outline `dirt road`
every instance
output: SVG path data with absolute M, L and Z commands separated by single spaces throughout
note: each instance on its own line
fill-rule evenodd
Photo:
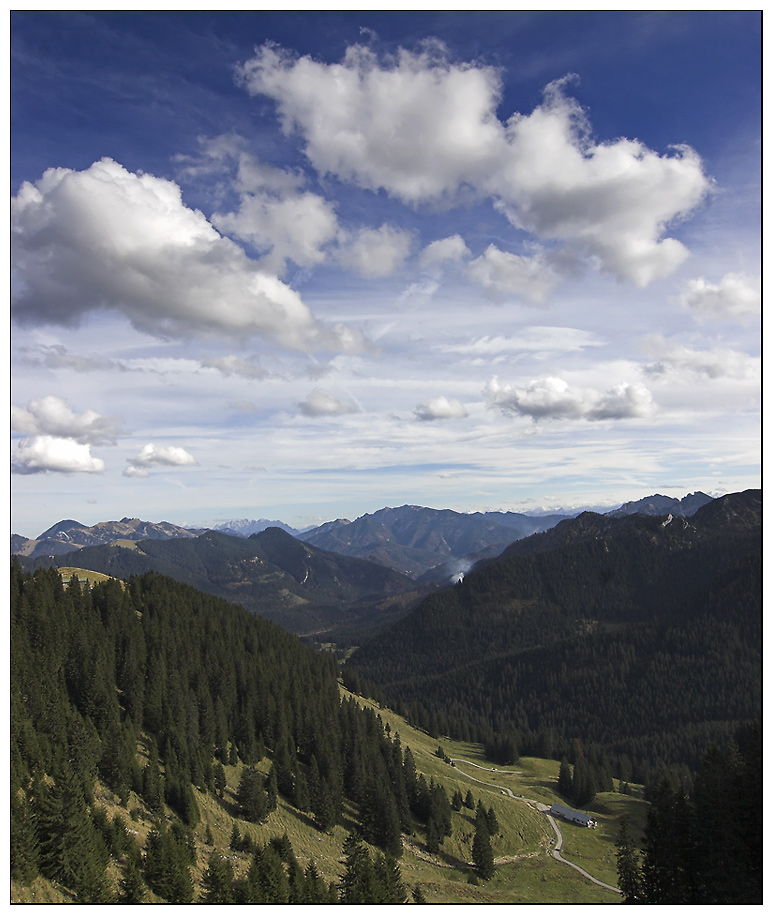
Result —
M 551 853 L 555 860 L 575 869 L 586 878 L 595 884 L 618 894 L 623 895 L 617 887 L 602 882 L 574 863 L 565 859 L 561 854 L 561 849 L 563 845 L 563 837 L 560 829 L 555 819 L 549 813 L 549 807 L 540 801 L 514 794 L 510 788 L 477 778 L 461 769 L 457 770 L 467 777 L 480 784 L 500 790 L 504 794 L 515 800 L 519 800 L 531 805 L 541 812 L 545 814 L 556 835 L 556 844 Z M 497 771 L 463 759 L 454 758 L 450 759 L 454 764 L 461 763 L 489 773 Z

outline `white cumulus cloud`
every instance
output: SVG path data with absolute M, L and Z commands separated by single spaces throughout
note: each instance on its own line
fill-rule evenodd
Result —
M 175 183 L 145 174 L 133 174 L 111 159 L 103 159 L 81 172 L 61 168 L 48 170 L 36 184 L 25 182 L 12 202 L 12 313 L 17 322 L 76 325 L 87 312 L 110 309 L 124 315 L 138 330 L 161 337 L 214 333 L 235 337 L 263 335 L 292 350 L 311 351 L 326 349 L 352 351 L 363 349 L 364 340 L 359 332 L 340 326 L 329 328 L 320 323 L 295 291 L 272 274 L 259 270 L 236 243 L 221 236 L 200 211 L 187 208 Z
M 105 462 L 91 455 L 91 444 L 78 442 L 71 438 L 65 438 L 44 434 L 23 438 L 18 444 L 12 466 L 12 472 L 22 474 L 31 474 L 48 472 L 67 473 L 102 473 L 105 469 Z
M 511 222 L 543 239 L 557 240 L 596 261 L 601 269 L 641 286 L 672 273 L 689 254 L 680 241 L 663 236 L 667 225 L 693 211 L 708 194 L 712 184 L 704 174 L 700 157 L 688 146 L 673 147 L 667 155 L 659 155 L 637 140 L 622 138 L 607 142 L 594 142 L 588 117 L 577 102 L 565 94 L 566 79 L 549 84 L 542 103 L 530 115 L 514 114 L 507 123 L 507 154 L 500 170 L 492 175 L 488 185 Z
M 752 277 L 739 273 L 728 273 L 717 283 L 712 283 L 701 277 L 690 280 L 680 296 L 680 302 L 698 318 L 747 321 L 758 316 L 761 311 L 761 290 L 759 277 Z
M 535 305 L 543 305 L 557 278 L 542 255 L 523 256 L 501 251 L 492 243 L 483 254 L 468 265 L 468 272 L 471 278 L 480 285 L 496 300 L 509 296 L 518 296 Z
M 495 375 L 487 385 L 485 391 L 489 404 L 499 409 L 503 414 L 512 416 L 521 415 L 530 417 L 533 421 L 557 419 L 586 420 L 593 421 L 645 417 L 651 414 L 654 408 L 651 394 L 644 385 L 624 383 L 617 384 L 604 393 L 590 388 L 571 387 L 564 379 L 551 376 L 531 380 L 523 388 L 502 384 Z
M 298 403 L 298 407 L 303 416 L 312 417 L 342 415 L 360 412 L 360 408 L 352 401 L 339 398 L 330 392 L 316 387 L 304 401 Z
M 622 138 L 604 142 L 594 140 L 588 115 L 566 92 L 567 78 L 548 85 L 541 103 L 529 114 L 515 112 L 503 123 L 496 113 L 502 92 L 498 70 L 477 63 L 453 62 L 441 43 L 434 40 L 415 52 L 404 50 L 385 60 L 364 46 L 349 47 L 341 63 L 328 64 L 291 54 L 274 45 L 264 45 L 238 71 L 248 92 L 274 99 L 284 132 L 301 134 L 306 156 L 316 170 L 373 191 L 383 190 L 408 204 L 461 202 L 466 196 L 490 199 L 516 227 L 543 241 L 555 242 L 604 270 L 642 287 L 673 272 L 689 253 L 681 242 L 666 235 L 667 227 L 699 207 L 712 186 L 694 149 L 678 145 L 661 155 L 637 140 Z
M 153 443 L 148 443 L 140 451 L 130 462 L 129 467 L 124 470 L 123 475 L 130 477 L 147 477 L 149 469 L 156 467 L 183 467 L 197 464 L 196 459 L 184 448 L 177 446 L 158 446 Z
M 352 233 L 347 233 L 341 237 L 338 259 L 341 264 L 355 271 L 365 278 L 375 279 L 390 276 L 400 267 L 410 253 L 412 238 L 412 233 L 384 223 L 379 229 L 364 228 Z
M 401 50 L 393 60 L 382 62 L 368 47 L 349 46 L 342 63 L 327 65 L 307 57 L 297 58 L 273 45 L 264 45 L 238 71 L 249 93 L 267 95 L 276 101 L 284 132 L 300 131 L 305 139 L 305 154 L 321 174 L 331 174 L 370 190 L 384 189 L 409 204 L 440 199 L 455 193 L 462 184 L 479 185 L 488 167 L 500 154 L 503 132 L 495 114 L 501 83 L 495 69 L 448 62 L 443 47 L 432 41 L 417 53 Z
M 117 433 L 114 422 L 91 409 L 76 414 L 70 407 L 66 399 L 53 395 L 30 401 L 25 409 L 11 405 L 11 421 L 12 431 L 25 435 L 42 435 L 62 439 L 70 439 L 80 444 L 95 444 L 114 443 Z
M 428 421 L 454 419 L 467 417 L 468 413 L 463 404 L 457 399 L 450 399 L 444 396 L 438 396 L 420 404 L 414 409 L 414 414 L 419 421 Z
M 594 405 L 586 414 L 586 418 L 590 420 L 623 419 L 648 417 L 653 411 L 654 407 L 652 395 L 648 389 L 641 383 L 620 383 L 600 395 Z
M 287 262 L 292 260 L 297 266 L 310 267 L 323 263 L 327 257 L 325 248 L 336 239 L 339 230 L 337 217 L 333 205 L 320 196 L 310 192 L 301 192 L 294 189 L 280 193 L 263 191 L 244 195 L 236 212 L 213 215 L 212 222 L 220 230 L 250 243 L 261 253 L 266 252 L 260 261 L 263 268 L 283 276 L 287 269 Z
M 455 235 L 434 241 L 425 247 L 420 258 L 420 266 L 424 269 L 431 269 L 439 266 L 447 262 L 458 262 L 470 257 L 471 252 L 460 235 Z
M 660 334 L 654 334 L 646 337 L 643 343 L 643 351 L 655 361 L 645 366 L 645 372 L 652 376 L 668 376 L 671 380 L 675 375 L 686 374 L 703 376 L 710 379 L 729 378 L 743 379 L 753 378 L 759 374 L 759 360 L 746 354 L 728 348 L 716 347 L 704 350 L 700 350 L 670 341 Z

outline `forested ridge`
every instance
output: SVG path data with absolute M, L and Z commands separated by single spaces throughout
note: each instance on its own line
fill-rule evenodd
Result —
M 195 538 L 139 541 L 129 545 L 118 543 L 84 547 L 72 553 L 21 561 L 23 567 L 74 566 L 101 572 L 120 579 L 154 571 L 218 597 L 235 602 L 297 634 L 313 633 L 383 615 L 389 618 L 395 601 L 399 614 L 404 595 L 416 587 L 410 579 L 377 563 L 337 554 L 306 544 L 279 528 L 269 528 L 246 538 L 208 531 Z
M 454 587 L 432 596 L 385 634 L 362 646 L 347 663 L 344 677 L 355 689 L 369 689 L 409 713 L 412 720 L 426 728 L 467 739 L 491 740 L 493 735 L 510 735 L 522 753 L 576 759 L 576 739 L 603 756 L 614 775 L 650 784 L 663 766 L 695 770 L 708 743 L 725 743 L 740 724 L 761 715 L 761 497 L 758 490 L 720 498 L 700 509 L 691 520 L 640 516 L 613 518 L 586 513 L 547 532 L 513 544 L 500 559 L 482 565 Z
M 40 874 L 68 888 L 79 902 L 140 901 L 149 891 L 171 903 L 193 900 L 191 831 L 200 817 L 193 786 L 216 796 L 224 790 L 223 764 L 239 762 L 245 766 L 237 797 L 241 818 L 258 822 L 270 814 L 280 795 L 324 832 L 339 822 L 345 807 L 356 819 L 341 885 L 328 884 L 315 873 L 312 862 L 299 863 L 282 837 L 254 850 L 249 872 L 238 880 L 214 851 L 199 892 L 204 901 L 276 902 L 405 901 L 407 890 L 400 878 L 401 830 L 421 829 L 442 841 L 451 807 L 443 789 L 417 772 L 411 755 L 372 712 L 340 697 L 334 658 L 310 650 L 287 632 L 237 607 L 152 572 L 130 579 L 125 586 L 113 579 L 90 588 L 73 579 L 65 587 L 54 569 L 25 573 L 14 560 L 11 570 L 11 877 L 25 883 Z M 152 814 L 154 825 L 141 856 L 124 817 L 109 821 L 94 803 L 95 784 L 105 785 L 125 803 L 132 791 Z M 110 862 L 122 873 L 117 888 L 106 877 Z M 379 850 L 373 857 L 364 841 Z

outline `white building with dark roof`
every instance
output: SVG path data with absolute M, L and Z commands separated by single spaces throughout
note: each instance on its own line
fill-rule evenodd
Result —
M 567 821 L 589 828 L 596 828 L 597 824 L 596 820 L 586 814 L 558 804 L 553 804 L 550 808 L 548 812 L 552 815 L 558 816 Z

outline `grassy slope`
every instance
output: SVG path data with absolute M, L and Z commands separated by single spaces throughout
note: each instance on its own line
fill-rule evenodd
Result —
M 403 748 L 410 746 L 418 770 L 442 784 L 450 797 L 459 788 L 464 796 L 470 788 L 474 798 L 495 809 L 501 833 L 491 841 L 497 865 L 495 876 L 483 886 L 475 881 L 471 865 L 475 813 L 464 808 L 453 816 L 453 834 L 444 841 L 439 855 L 428 855 L 420 835 L 404 838 L 404 851 L 400 863 L 404 882 L 410 890 L 420 884 L 428 903 L 618 903 L 621 897 L 588 881 L 573 869 L 554 860 L 549 853 L 554 834 L 545 816 L 525 802 L 508 798 L 499 789 L 481 784 L 482 780 L 509 787 L 515 793 L 548 804 L 561 800 L 555 792 L 559 765 L 557 761 L 523 758 L 518 765 L 487 772 L 462 764 L 453 766 L 435 756 L 439 744 L 447 757 L 461 758 L 491 770 L 479 745 L 433 739 L 407 725 L 404 719 L 387 709 L 378 709 L 383 721 L 399 734 Z M 636 797 L 609 793 L 599 795 L 592 808 L 599 825 L 595 831 L 560 823 L 564 841 L 563 855 L 603 881 L 616 886 L 615 845 L 621 814 L 628 813 L 637 839 L 646 815 L 644 802 Z M 280 799 L 279 806 L 261 826 L 238 820 L 240 831 L 263 843 L 286 832 L 303 868 L 312 857 L 327 882 L 337 882 L 342 872 L 342 844 L 355 822 L 354 811 L 344 810 L 344 822 L 326 835 L 316 830 L 309 819 Z M 236 810 L 235 793 L 243 767 L 225 767 L 228 783 L 224 799 L 196 792 L 202 819 L 196 830 L 198 861 L 192 872 L 197 888 L 213 847 L 221 848 L 231 859 L 238 876 L 247 870 L 250 856 L 228 850 Z M 132 794 L 127 809 L 119 807 L 110 791 L 97 786 L 97 802 L 106 807 L 111 817 L 119 811 L 142 846 L 153 821 L 139 798 Z M 11 902 L 71 902 L 71 895 L 39 877 L 30 887 L 11 886 Z M 215 845 L 204 842 L 208 824 Z M 263 760 L 262 768 L 268 771 L 269 761 Z M 160 902 L 149 893 L 148 902 Z
M 73 575 L 76 575 L 80 581 L 87 580 L 92 585 L 105 581 L 110 580 L 111 576 L 101 573 L 75 567 L 59 567 L 57 570 L 60 574 L 65 584 L 69 582 Z

